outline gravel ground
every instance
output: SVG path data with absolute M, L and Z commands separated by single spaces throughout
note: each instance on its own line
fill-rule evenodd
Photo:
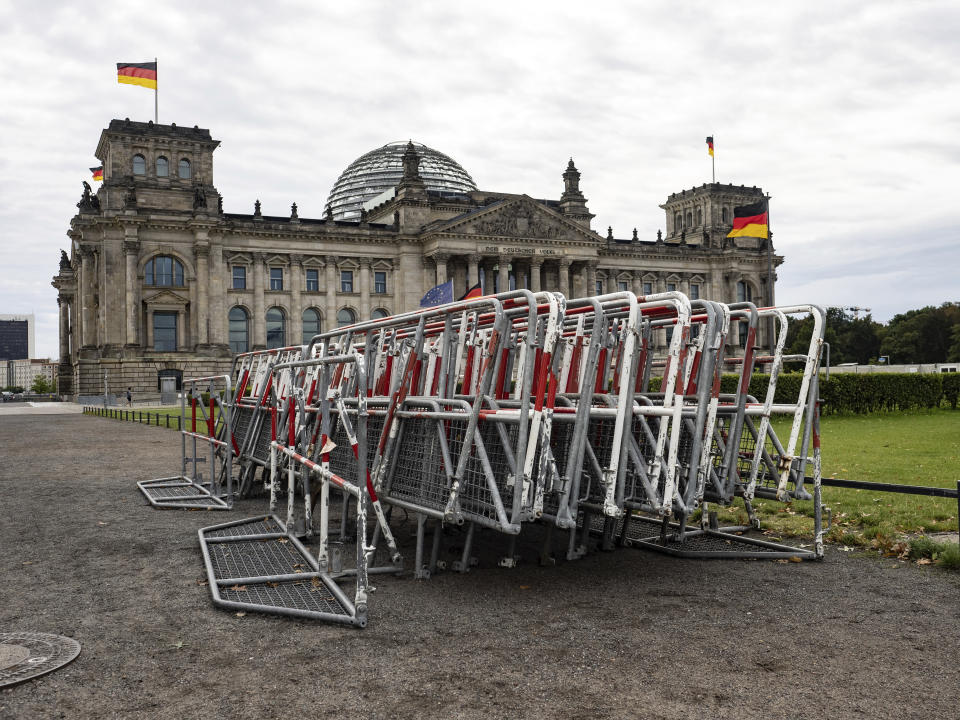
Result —
M 180 441 L 172 431 L 77 415 L 0 416 L 0 548 L 0 630 L 65 634 L 82 643 L 82 654 L 73 663 L 46 676 L 0 691 L 1 718 L 247 718 L 351 716 L 365 718 L 463 717 L 670 718 L 944 718 L 960 716 L 960 579 L 957 575 L 886 559 L 852 557 L 830 548 L 823 563 L 682 560 L 632 549 L 592 553 L 580 561 L 539 568 L 529 550 L 520 567 L 505 570 L 485 563 L 466 575 L 443 573 L 428 581 L 378 576 L 366 630 L 247 613 L 243 618 L 210 603 L 196 534 L 199 527 L 264 512 L 265 500 L 244 501 L 230 512 L 159 511 L 148 507 L 134 482 L 177 473 Z M 406 556 L 412 558 L 411 527 L 399 528 Z

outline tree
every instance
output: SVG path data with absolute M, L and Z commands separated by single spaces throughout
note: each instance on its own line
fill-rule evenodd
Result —
M 868 363 L 878 356 L 881 343 L 880 337 L 883 326 L 873 321 L 870 315 L 862 319 L 855 319 L 838 307 L 829 307 L 826 311 L 826 327 L 824 333 L 824 341 L 830 345 L 830 364 L 835 365 L 847 362 Z M 805 354 L 808 348 L 813 327 L 813 319 L 811 315 L 799 321 L 792 320 L 788 328 L 786 350 L 787 354 Z
M 31 386 L 31 392 L 38 394 L 48 394 L 54 392 L 54 384 L 51 382 L 43 375 L 37 374 Z
M 891 363 L 944 363 L 953 352 L 955 343 L 954 330 L 960 323 L 960 304 L 947 302 L 939 307 L 929 306 L 897 315 L 888 324 L 881 346 L 881 353 L 890 356 Z

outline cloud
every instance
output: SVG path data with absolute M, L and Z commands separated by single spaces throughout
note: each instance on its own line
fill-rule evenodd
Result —
M 563 2 L 443 4 L 277 2 L 106 2 L 97 4 L 0 2 L 6 23 L 0 27 L 1 170 L 7 180 L 0 199 L 0 266 L 17 277 L 0 284 L 0 312 L 37 312 L 40 354 L 57 355 L 56 296 L 49 284 L 94 151 L 100 131 L 113 118 L 149 119 L 153 114 L 153 93 L 115 82 L 114 62 L 160 58 L 160 121 L 208 128 L 220 141 L 214 179 L 228 211 L 248 212 L 258 197 L 267 213 L 286 214 L 295 200 L 303 217 L 320 216 L 330 187 L 352 159 L 387 142 L 411 138 L 447 153 L 462 164 L 482 188 L 557 198 L 567 158 L 575 158 L 598 230 L 650 238 L 665 224 L 659 206 L 669 194 L 711 180 L 704 136 L 717 138 L 717 181 L 759 186 L 772 195 L 771 215 L 778 253 L 785 254 L 777 293 L 790 301 L 866 305 L 890 314 L 955 296 L 957 205 L 954 196 L 960 153 L 955 142 L 960 116 L 960 7 L 945 1 L 914 3 L 817 0 L 802 4 L 667 2 L 603 5 Z

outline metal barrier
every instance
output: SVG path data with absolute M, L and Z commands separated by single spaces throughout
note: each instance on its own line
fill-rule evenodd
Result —
M 181 398 L 181 470 L 180 475 L 137 482 L 138 487 L 153 507 L 197 509 L 231 509 L 233 502 L 233 458 L 237 448 L 231 434 L 231 411 L 234 401 L 229 375 L 184 380 Z M 201 388 L 205 388 L 209 398 L 209 405 L 204 407 Z M 205 464 L 208 469 L 208 480 L 204 480 L 200 466 Z M 188 427 L 186 405 L 188 395 L 190 399 L 190 422 Z M 206 426 L 207 434 L 198 432 L 197 421 Z
M 727 305 L 670 292 L 638 297 L 627 291 L 569 301 L 557 293 L 519 290 L 359 323 L 318 334 L 308 345 L 241 354 L 217 399 L 226 409 L 217 437 L 207 440 L 216 473 L 209 496 L 230 503 L 233 455 L 237 457 L 240 493 L 251 495 L 258 467 L 270 496 L 270 514 L 201 529 L 199 533 L 214 602 L 221 606 L 290 614 L 364 626 L 372 573 L 397 573 L 405 566 L 389 521 L 395 509 L 416 519 L 415 577 L 425 578 L 442 566 L 438 558 L 443 526 L 464 526 L 453 571 L 468 572 L 480 543 L 506 537 L 506 550 L 498 546 L 502 566 L 517 563 L 516 538 L 533 525 L 544 529 L 540 558 L 550 560 L 554 531 L 566 532 L 566 558 L 581 558 L 599 535 L 602 548 L 629 545 L 695 557 L 822 557 L 817 380 L 825 317 L 815 305 L 757 309 L 751 302 Z M 716 528 L 709 506 L 743 500 L 753 527 L 760 526 L 751 504 L 756 495 L 780 500 L 813 497 L 815 546 L 811 551 L 740 537 L 745 528 Z M 805 355 L 785 355 L 783 349 L 790 316 L 813 314 L 813 338 Z M 789 403 L 775 403 L 777 380 L 783 366 L 803 362 L 804 377 L 798 399 Z M 152 481 L 159 487 L 207 488 L 185 443 L 183 476 Z M 777 321 L 776 343 L 772 355 L 757 356 L 756 332 L 761 319 Z M 770 365 L 770 382 L 762 402 L 749 395 L 750 379 L 757 362 Z M 728 356 L 732 323 L 747 326 L 742 357 Z M 778 439 L 769 420 L 778 414 L 792 417 L 789 439 Z M 740 373 L 734 393 L 720 393 L 721 374 L 726 367 Z M 813 467 L 812 496 L 803 477 Z M 355 583 L 351 598 L 340 583 Z M 428 525 L 433 525 L 432 547 L 427 546 Z M 316 531 L 315 551 L 306 548 Z M 699 511 L 700 527 L 690 524 Z

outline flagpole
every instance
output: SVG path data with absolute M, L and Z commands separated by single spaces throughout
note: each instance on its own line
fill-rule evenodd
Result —
M 159 125 L 158 116 L 158 59 L 159 58 L 155 57 L 155 72 L 157 76 L 155 83 L 155 124 Z
M 768 192 L 766 196 L 767 224 L 767 235 L 768 285 L 767 302 L 769 307 L 775 307 L 774 286 L 773 256 L 772 245 L 772 233 L 770 223 L 770 215 L 769 204 L 770 196 Z M 771 315 L 769 319 L 768 331 L 769 335 L 768 339 L 770 347 L 770 354 L 774 354 L 775 343 L 774 339 L 775 331 L 775 324 L 774 317 Z
M 711 136 L 714 138 L 713 145 L 713 152 L 711 153 L 712 173 L 712 183 L 714 184 L 716 183 L 715 176 L 715 136 Z

